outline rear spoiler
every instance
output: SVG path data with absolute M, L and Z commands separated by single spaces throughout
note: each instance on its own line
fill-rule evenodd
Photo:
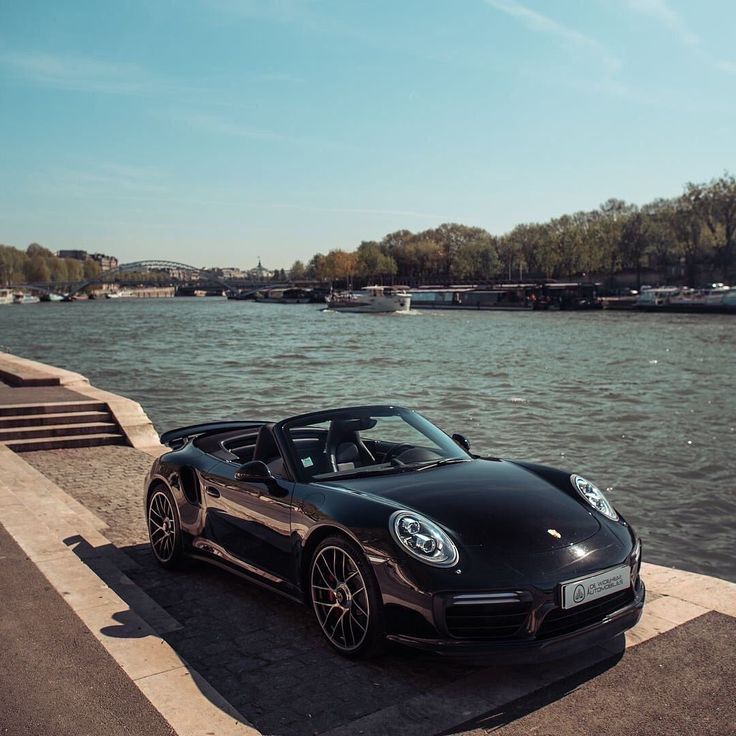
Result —
M 239 421 L 225 421 L 205 423 L 187 426 L 167 431 L 160 436 L 161 443 L 170 447 L 181 446 L 190 440 L 197 437 L 215 432 L 231 430 L 257 428 L 268 422 L 262 421 Z

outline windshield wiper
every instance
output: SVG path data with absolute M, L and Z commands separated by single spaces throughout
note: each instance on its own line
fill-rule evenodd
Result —
M 431 461 L 420 466 L 415 468 L 415 470 L 420 471 L 431 468 L 433 468 L 451 464 L 466 462 L 470 461 L 472 458 L 453 457 L 449 458 L 446 458 L 435 461 Z

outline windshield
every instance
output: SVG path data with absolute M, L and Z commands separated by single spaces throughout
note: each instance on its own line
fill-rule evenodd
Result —
M 289 421 L 282 426 L 285 437 L 294 454 L 298 470 L 303 480 L 324 480 L 349 476 L 415 471 L 449 462 L 469 460 L 470 456 L 443 432 L 418 413 L 398 407 L 363 407 L 326 412 Z

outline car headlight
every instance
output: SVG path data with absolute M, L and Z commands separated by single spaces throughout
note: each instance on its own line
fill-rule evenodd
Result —
M 595 509 L 608 518 L 615 521 L 619 518 L 617 513 L 601 491 L 593 484 L 579 475 L 573 474 L 570 478 L 573 485 L 582 497 Z
M 456 547 L 448 535 L 435 523 L 414 512 L 400 510 L 393 513 L 389 520 L 389 529 L 394 539 L 400 547 L 416 558 L 427 564 L 439 567 L 451 567 L 457 563 L 459 555 Z

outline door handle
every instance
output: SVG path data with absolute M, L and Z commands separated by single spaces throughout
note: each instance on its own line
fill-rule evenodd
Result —
M 206 494 L 214 498 L 219 498 L 221 494 L 220 493 L 217 489 L 211 486 L 207 486 L 206 489 Z

